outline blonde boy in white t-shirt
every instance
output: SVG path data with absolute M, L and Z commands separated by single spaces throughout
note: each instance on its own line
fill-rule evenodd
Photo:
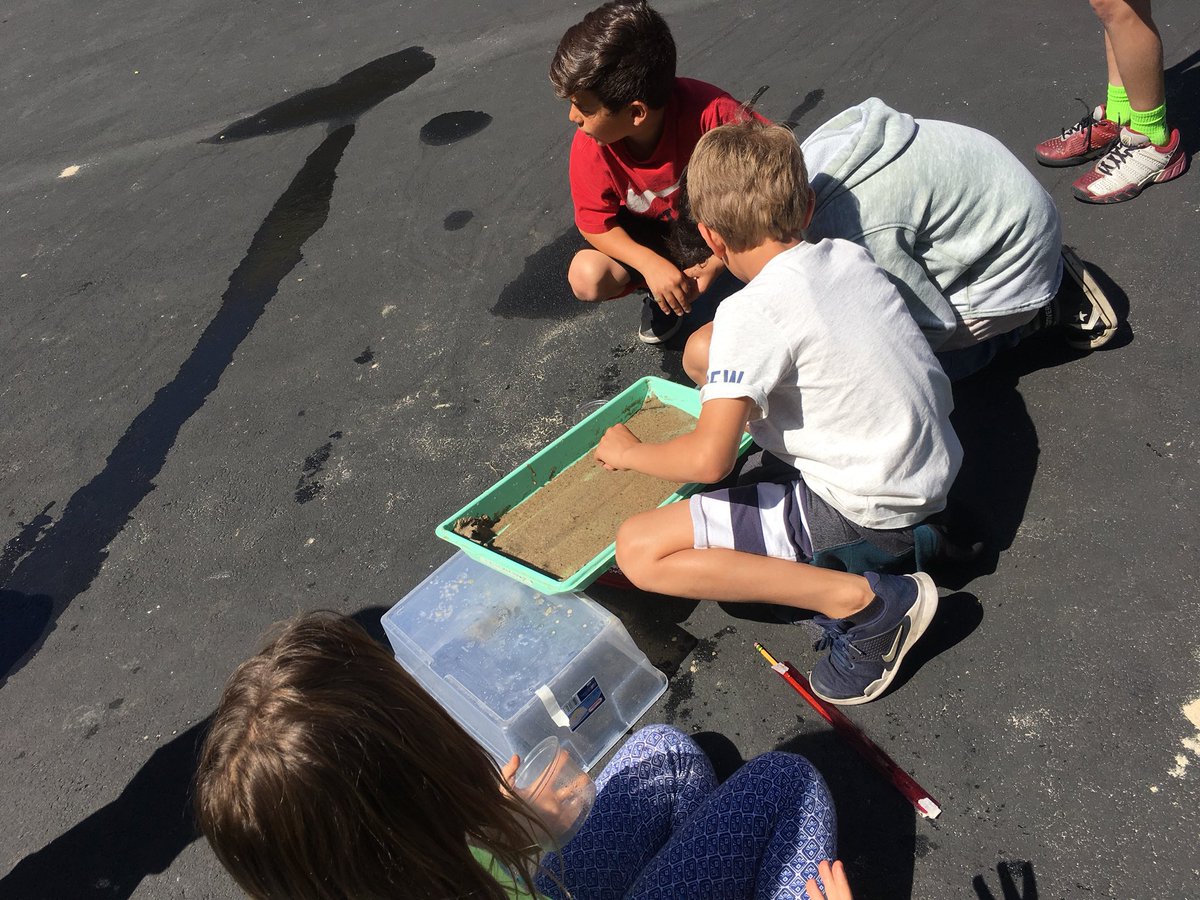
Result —
M 688 169 L 690 201 L 704 240 L 746 287 L 720 305 L 714 324 L 701 412 L 695 431 L 664 444 L 642 444 L 621 424 L 606 432 L 595 455 L 608 468 L 636 470 L 679 482 L 718 483 L 736 463 L 741 433 L 748 427 L 758 443 L 791 473 L 784 481 L 711 492 L 631 518 L 619 530 L 616 556 L 621 570 L 642 590 L 700 599 L 765 602 L 815 611 L 831 652 L 811 672 L 815 692 L 834 703 L 866 703 L 887 690 L 904 656 L 932 620 L 937 604 L 937 589 L 927 575 L 852 574 L 809 564 L 830 544 L 864 542 L 874 547 L 911 546 L 913 529 L 943 507 L 961 460 L 961 448 L 949 422 L 952 401 L 949 382 L 897 291 L 863 249 L 843 240 L 804 243 L 801 236 L 813 213 L 802 153 L 786 127 L 751 124 L 718 127 L 701 138 Z

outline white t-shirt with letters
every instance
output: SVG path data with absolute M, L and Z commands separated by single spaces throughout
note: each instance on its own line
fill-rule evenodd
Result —
M 945 507 L 946 497 L 960 466 L 962 449 L 948 419 L 954 403 L 949 382 L 900 295 L 864 249 L 846 240 L 826 239 L 814 244 L 802 243 L 774 257 L 747 286 L 721 303 L 716 313 L 710 349 L 708 378 L 700 393 L 704 402 L 717 398 L 749 398 L 756 406 L 749 427 L 758 444 L 799 470 L 810 489 L 850 520 L 864 527 L 882 529 L 910 527 Z

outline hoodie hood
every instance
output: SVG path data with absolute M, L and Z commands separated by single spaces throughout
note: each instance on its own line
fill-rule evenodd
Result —
M 889 164 L 906 149 L 916 134 L 917 125 L 912 116 L 896 111 L 877 98 L 870 98 L 864 102 L 844 111 L 821 126 L 801 144 L 816 200 L 816 211 L 841 194 L 858 186 Z

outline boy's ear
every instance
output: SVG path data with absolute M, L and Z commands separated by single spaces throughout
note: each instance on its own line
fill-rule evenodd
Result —
M 626 107 L 627 111 L 631 117 L 631 121 L 634 126 L 640 125 L 645 122 L 650 112 L 649 108 L 645 102 L 640 100 L 634 100 Z
M 727 255 L 728 249 L 724 241 L 719 234 L 701 222 L 697 224 L 698 229 L 703 239 L 715 256 L 724 261 Z

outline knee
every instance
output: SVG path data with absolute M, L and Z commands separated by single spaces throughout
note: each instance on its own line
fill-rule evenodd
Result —
M 654 544 L 652 531 L 646 527 L 643 516 L 635 516 L 622 523 L 618 530 L 616 541 L 616 562 L 621 571 L 634 585 L 643 590 L 653 591 L 654 570 L 658 557 Z
M 834 807 L 828 786 L 814 765 L 802 756 L 779 750 L 774 750 L 753 758 L 737 771 L 737 775 L 763 787 L 763 791 L 775 791 L 775 796 L 801 808 L 823 815 L 832 815 Z
M 1119 25 L 1123 21 L 1136 15 L 1127 0 L 1090 0 L 1093 10 L 1101 22 L 1106 26 L 1113 24 Z
M 604 287 L 609 275 L 607 263 L 611 261 L 598 251 L 581 251 L 574 257 L 568 271 L 568 282 L 575 297 L 581 301 L 590 302 L 609 299 L 611 293 L 605 291 Z
M 695 332 L 688 338 L 683 355 L 683 366 L 685 371 L 695 384 L 702 385 L 707 382 L 707 375 L 710 343 L 711 339 L 711 328 L 701 328 Z
M 744 777 L 776 785 L 781 790 L 792 796 L 816 795 L 827 801 L 829 796 L 828 790 L 822 777 L 813 765 L 803 756 L 783 751 L 771 751 L 760 755 L 746 762 L 738 773 L 744 773 Z
M 694 741 L 685 734 L 673 726 L 665 724 L 650 724 L 633 733 L 629 739 L 630 743 L 636 742 L 657 747 L 684 748 L 691 749 L 694 745 Z

